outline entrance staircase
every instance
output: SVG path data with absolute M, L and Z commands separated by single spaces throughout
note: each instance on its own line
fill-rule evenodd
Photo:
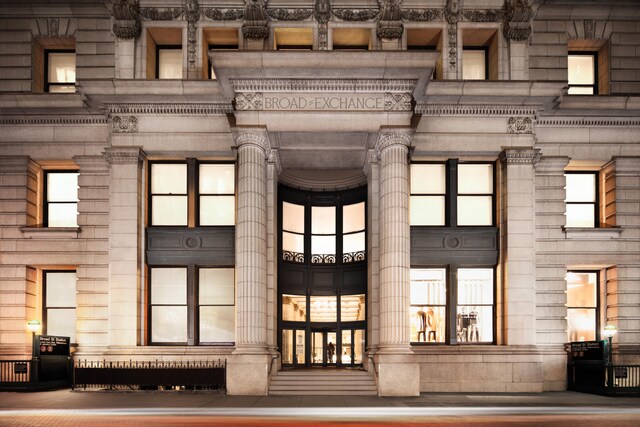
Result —
M 366 371 L 359 369 L 331 368 L 311 368 L 307 369 L 296 369 L 279 371 L 272 377 L 268 395 L 377 395 L 377 388 L 373 375 Z

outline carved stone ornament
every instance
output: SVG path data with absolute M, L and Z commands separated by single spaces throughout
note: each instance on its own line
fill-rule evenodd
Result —
M 244 145 L 252 145 L 262 149 L 265 155 L 265 160 L 267 160 L 271 150 L 270 144 L 266 132 L 257 130 L 255 132 L 249 131 L 242 131 L 234 135 L 235 142 L 237 147 L 239 148 Z
M 172 20 L 177 18 L 183 14 L 184 10 L 183 8 L 140 8 L 140 16 L 147 20 L 161 21 Z
M 449 24 L 447 30 L 449 46 L 449 67 L 453 72 L 457 67 L 457 23 L 462 17 L 462 0 L 447 0 L 444 12 L 444 16 L 448 24 Z
M 145 153 L 139 148 L 133 147 L 111 147 L 113 148 L 108 148 L 103 152 L 109 165 L 116 164 L 136 164 L 140 167 L 143 164 L 146 157 Z
M 259 40 L 268 37 L 269 31 L 266 12 L 267 0 L 246 0 L 244 14 L 244 18 L 245 20 L 242 26 L 243 37 L 251 40 Z
M 342 20 L 347 21 L 357 21 L 355 22 L 372 20 L 380 14 L 379 10 L 369 9 L 336 9 L 333 11 L 333 15 Z
M 514 134 L 531 134 L 533 131 L 533 123 L 531 118 L 527 117 L 509 117 L 507 124 L 507 133 Z
M 51 37 L 58 37 L 59 33 L 59 19 L 55 18 L 52 18 L 48 19 L 48 35 Z
M 257 92 L 255 93 L 236 93 L 234 100 L 234 108 L 236 111 L 259 110 L 263 109 L 263 92 Z
M 503 19 L 504 11 L 500 10 L 493 9 L 491 10 L 469 10 L 463 11 L 463 15 L 466 20 L 473 22 L 499 22 Z
M 443 17 L 443 13 L 441 9 L 406 9 L 402 11 L 402 19 L 405 21 L 423 21 L 421 22 L 430 21 L 440 21 Z
M 379 0 L 379 3 L 381 11 L 379 16 L 379 20 L 376 27 L 376 32 L 378 37 L 384 39 L 398 39 L 402 37 L 404 30 L 402 22 L 402 13 L 400 4 L 400 0 Z
M 185 17 L 188 23 L 187 30 L 187 38 L 188 44 L 187 48 L 188 66 L 189 70 L 196 70 L 196 61 L 197 27 L 200 16 L 200 8 L 197 0 L 187 0 L 185 4 Z
M 385 111 L 413 111 L 413 96 L 409 93 L 401 93 L 397 94 L 393 93 L 385 93 L 384 107 Z
M 314 11 L 313 10 L 296 8 L 298 9 L 285 9 L 280 8 L 276 9 L 267 9 L 267 13 L 269 17 L 275 20 L 284 21 L 301 21 L 309 19 L 313 15 Z
M 217 21 L 226 21 L 244 19 L 244 9 L 229 9 L 207 8 L 201 8 L 201 11 L 204 16 L 210 19 Z
M 411 144 L 413 131 L 407 130 L 405 131 L 390 131 L 380 132 L 375 147 L 376 153 L 379 159 L 382 152 L 387 148 L 397 145 L 404 147 L 407 151 Z
M 506 149 L 500 154 L 499 159 L 502 163 L 519 164 L 531 164 L 536 165 L 540 161 L 541 155 L 539 149 Z
M 114 18 L 112 29 L 114 34 L 121 39 L 131 39 L 136 38 L 141 34 L 140 11 L 138 0 L 119 0 L 114 3 L 112 11 Z
M 532 33 L 531 20 L 533 13 L 531 6 L 528 4 L 528 0 L 505 0 L 505 8 L 503 24 L 503 34 L 507 39 L 515 41 L 526 41 Z
M 321 24 L 326 24 L 331 18 L 331 7 L 330 0 L 316 0 L 314 10 L 314 15 L 317 22 Z
M 137 117 L 133 116 L 113 116 L 112 119 L 112 129 L 114 133 L 133 133 L 138 132 L 138 121 Z
M 584 23 L 584 31 L 585 39 L 595 39 L 595 21 L 593 20 L 585 20 Z
M 444 14 L 446 21 L 450 24 L 454 24 L 461 20 L 462 16 L 462 0 L 447 0 L 445 7 Z

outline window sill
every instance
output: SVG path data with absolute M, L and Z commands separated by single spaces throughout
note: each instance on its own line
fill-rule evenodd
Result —
M 81 227 L 21 227 L 20 230 L 26 238 L 35 238 L 33 237 L 42 238 L 78 238 L 81 231 Z
M 624 228 L 618 227 L 596 228 L 574 227 L 564 227 L 563 225 L 562 229 L 565 233 L 565 237 L 569 239 L 584 240 L 607 240 L 619 238 Z

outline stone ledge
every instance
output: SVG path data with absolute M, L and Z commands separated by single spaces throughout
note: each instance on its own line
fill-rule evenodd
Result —
M 619 238 L 620 234 L 623 232 L 623 228 L 619 227 L 599 228 L 568 227 L 563 226 L 562 229 L 565 234 L 565 237 L 569 239 L 584 240 L 607 240 Z
M 21 227 L 20 230 L 26 238 L 78 238 L 82 230 L 80 227 Z

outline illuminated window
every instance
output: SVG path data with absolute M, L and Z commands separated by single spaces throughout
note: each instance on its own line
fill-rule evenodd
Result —
M 56 93 L 75 93 L 76 69 L 76 56 L 75 51 L 69 50 L 53 51 L 55 50 L 46 50 L 45 55 L 46 67 L 45 92 Z
M 462 343 L 493 342 L 494 306 L 494 269 L 467 269 L 459 268 L 457 272 L 457 299 L 456 324 L 457 342 Z
M 75 171 L 45 171 L 44 221 L 45 227 L 77 227 L 78 207 L 78 178 L 79 174 Z
M 463 49 L 462 60 L 463 80 L 487 80 L 487 51 L 483 49 L 476 49 L 472 50 L 468 49 Z
M 159 28 L 153 27 L 147 29 L 146 36 L 147 41 L 146 54 L 146 79 L 183 79 L 183 63 L 182 32 L 182 28 Z
M 493 164 L 458 164 L 458 171 L 457 221 L 458 226 L 489 226 L 493 225 L 493 196 L 494 192 L 493 185 Z
M 411 164 L 411 195 L 410 224 L 421 226 L 445 226 L 446 169 L 445 164 Z
M 566 188 L 566 196 L 565 200 L 566 206 L 566 227 L 578 227 L 593 228 L 598 226 L 597 176 L 598 172 L 565 172 Z
M 156 77 L 159 79 L 182 79 L 182 50 L 181 46 L 157 46 L 157 70 Z
M 43 333 L 47 335 L 62 336 L 69 336 L 71 344 L 76 342 L 76 271 L 43 271 L 43 278 L 44 302 L 43 307 Z
M 567 325 L 568 341 L 590 341 L 598 339 L 598 272 L 590 271 L 569 271 L 566 276 L 567 288 Z
M 592 52 L 570 52 L 568 56 L 568 81 L 569 85 L 568 94 L 573 95 L 592 95 L 597 94 L 597 62 L 598 64 L 597 54 Z
M 320 264 L 325 263 L 335 263 L 336 245 L 336 210 L 335 206 L 329 206 L 325 207 L 317 206 L 311 206 L 311 262 Z
M 283 28 L 274 28 L 274 46 L 275 50 L 313 50 L 313 32 L 312 28 Z
M 444 343 L 446 331 L 446 306 L 447 284 L 445 269 L 410 269 L 410 337 L 412 342 L 427 342 Z
M 334 28 L 332 32 L 332 46 L 333 50 L 369 50 L 371 43 L 371 30 L 367 28 Z

